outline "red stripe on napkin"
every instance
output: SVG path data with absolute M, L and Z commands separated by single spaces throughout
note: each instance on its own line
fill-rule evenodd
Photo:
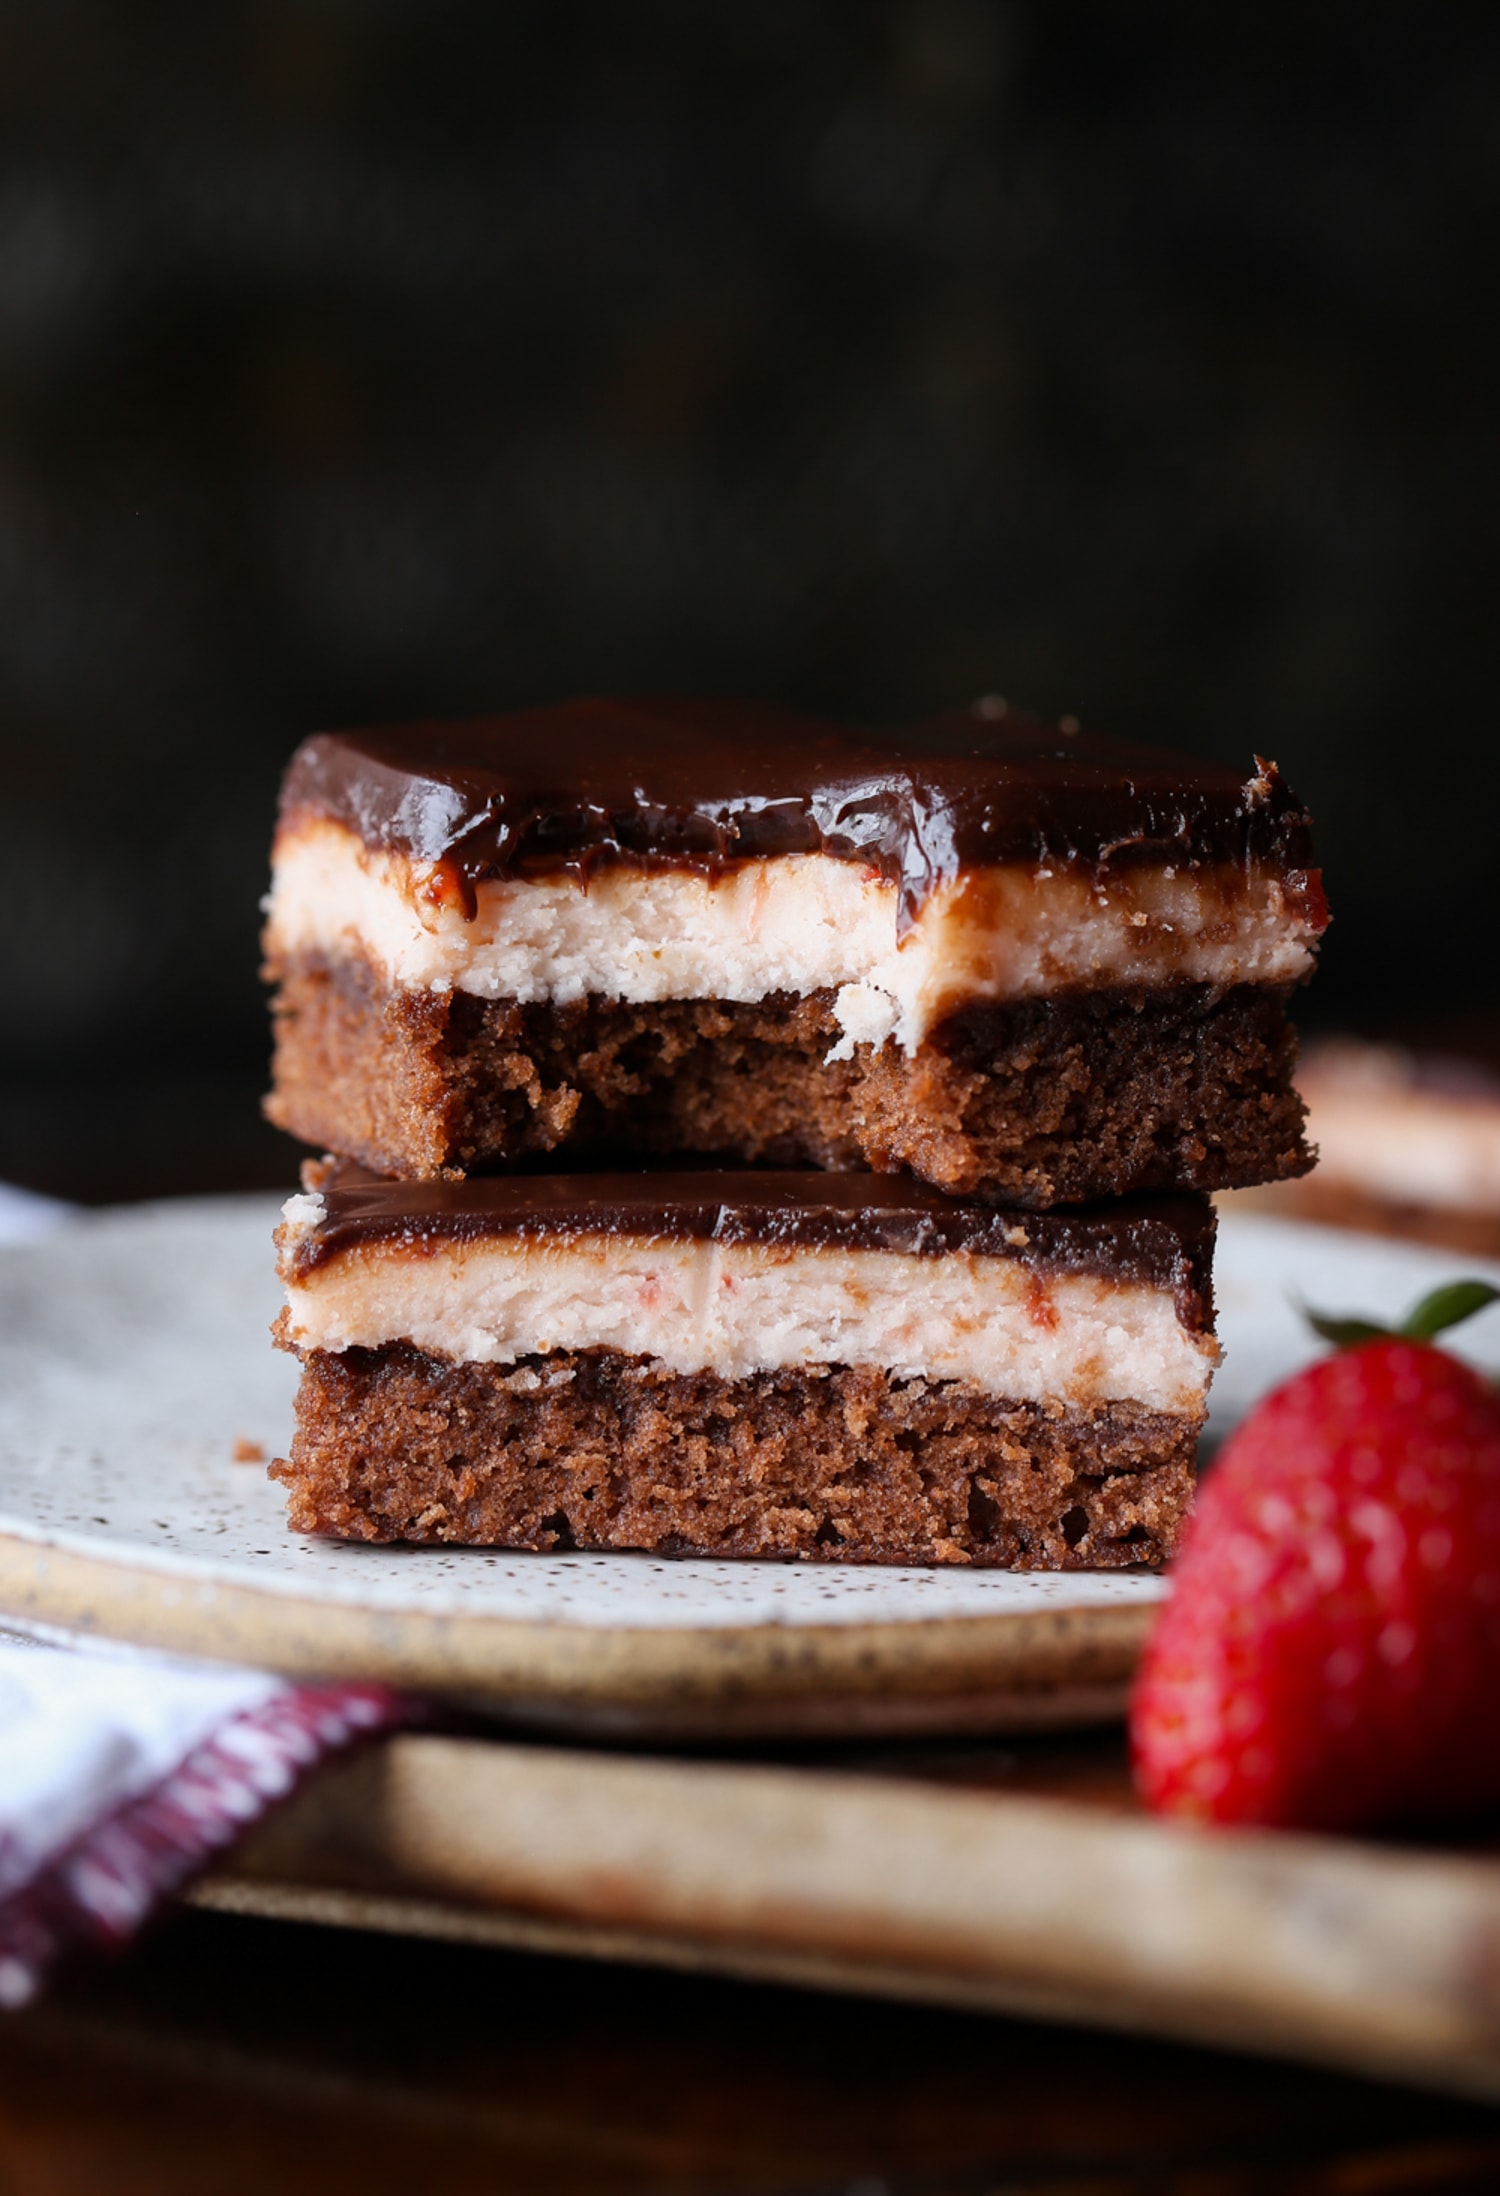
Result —
M 346 1683 L 315 1687 L 291 1687 L 253 1709 L 234 1715 L 151 1790 L 97 1824 L 0 1906 L 0 2007 L 12 2008 L 28 2003 L 59 1958 L 78 1945 L 119 1946 L 128 1941 L 165 1898 L 176 1891 L 331 1752 L 414 1719 L 415 1704 L 380 1684 Z

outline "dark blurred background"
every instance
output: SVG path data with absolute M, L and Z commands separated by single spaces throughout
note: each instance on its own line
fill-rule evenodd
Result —
M 1274 754 L 1317 813 L 1337 919 L 1310 1015 L 1377 1028 L 1419 1013 L 1484 1020 L 1490 999 L 1498 761 L 1490 682 L 1496 587 L 1500 14 L 1480 8 L 1075 5 L 1037 0 L 640 0 L 597 6 L 346 0 L 199 7 L 0 0 L 0 837 L 6 900 L 0 1175 L 86 1197 L 285 1179 L 294 1158 L 255 1118 L 266 1047 L 256 976 L 257 907 L 280 764 L 312 727 L 509 706 L 591 689 L 723 689 L 882 719 L 935 709 L 985 691 L 1227 759 Z

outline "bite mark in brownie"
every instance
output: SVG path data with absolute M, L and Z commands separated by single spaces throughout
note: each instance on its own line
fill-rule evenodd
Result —
M 1216 1187 L 1280 1178 L 1304 1168 L 1284 1001 L 1310 971 L 1327 916 L 1304 811 L 1267 762 L 1250 776 L 1040 723 L 993 703 L 898 731 L 839 728 L 741 704 L 586 701 L 514 718 L 315 737 L 295 756 L 284 785 L 266 937 L 267 973 L 280 990 L 272 1118 L 309 1140 L 412 1175 L 510 1165 L 539 1153 L 710 1151 L 746 1159 L 906 1167 L 950 1191 L 1043 1204 L 1147 1185 Z
M 1292 1076 L 1297 1048 L 1284 991 L 1254 986 L 1091 992 L 970 1009 L 951 1018 L 913 1058 L 894 1046 L 862 1044 L 841 1060 L 831 992 L 746 1003 L 671 1001 L 645 1006 L 594 997 L 562 1006 L 393 989 L 357 956 L 331 964 L 315 958 L 281 968 L 272 1120 L 310 1144 L 349 1153 L 377 1171 L 417 1178 L 505 1167 L 561 1151 L 571 1161 L 682 1153 L 725 1155 L 760 1164 L 908 1170 L 947 1192 L 1036 1207 L 1159 1188 L 1215 1189 L 1298 1176 L 1312 1164 Z

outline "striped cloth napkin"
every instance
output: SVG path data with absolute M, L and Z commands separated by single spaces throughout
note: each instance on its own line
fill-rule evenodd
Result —
M 357 1683 L 302 1685 L 254 1670 L 176 1660 L 121 1646 L 11 1628 L 0 1611 L 0 2007 L 18 2007 L 34 1996 L 54 1964 L 71 1949 L 123 1944 L 157 1907 L 334 1749 L 409 1719 L 411 1705 L 382 1685 Z M 0 1184 L 0 1244 L 25 1244 L 68 1224 L 68 1207 Z
M 0 1634 L 0 2007 L 17 2007 L 32 1998 L 57 1960 L 74 1948 L 117 1946 L 128 1940 L 152 1912 L 332 1750 L 406 1719 L 401 1697 L 375 1684 L 297 1685 L 258 1671 L 186 1662 L 57 1636 L 46 1641 Z

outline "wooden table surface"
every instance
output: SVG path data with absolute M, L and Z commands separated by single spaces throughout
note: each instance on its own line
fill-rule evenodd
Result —
M 922 2191 L 1193 2192 L 1193 2196 L 1281 2192 L 1493 2191 L 1500 2186 L 1500 2113 L 1382 2085 L 1112 2036 L 616 1968 L 184 1913 L 121 1964 L 77 1976 L 46 2005 L 0 2025 L 0 2187 L 7 2196 L 67 2196 L 95 2189 L 162 2196 L 411 2191 Z
M 1396 2191 L 1500 2191 L 1500 2110 L 1299 2067 L 1116 2035 L 648 1970 L 181 1910 L 123 1959 L 75 1969 L 40 2007 L 0 2020 L 0 2196 L 73 2196 L 73 2192 L 246 2192 L 467 2190 L 969 2192 L 1163 2192 L 1215 2196 L 1262 2190 L 1376 2196 Z M 981 1786 L 1014 1782 L 1127 1806 L 1115 1741 L 860 1749 L 859 1765 Z

